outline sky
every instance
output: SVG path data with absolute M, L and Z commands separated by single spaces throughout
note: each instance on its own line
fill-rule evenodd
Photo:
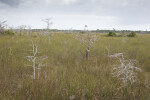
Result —
M 46 24 L 41 20 L 48 18 L 52 18 L 53 25 L 51 25 L 50 29 L 80 29 L 80 30 L 84 29 L 84 26 L 87 25 L 87 29 L 89 30 L 104 29 L 113 29 L 113 28 L 117 30 L 150 30 L 150 0 L 0 0 L 0 21 L 8 20 L 7 21 L 7 23 L 9 27 L 17 27 L 22 25 L 31 26 L 31 28 L 46 28 Z

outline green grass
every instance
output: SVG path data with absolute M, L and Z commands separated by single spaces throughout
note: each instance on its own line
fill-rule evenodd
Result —
M 150 48 L 150 35 L 146 34 L 142 35 L 137 35 L 137 37 L 131 38 L 127 38 L 126 42 L 122 42 L 122 37 L 106 37 L 100 34 L 97 34 L 98 40 L 92 47 L 90 53 L 90 57 L 88 61 L 85 58 L 85 52 L 86 48 L 78 41 L 73 38 L 73 34 L 64 34 L 59 33 L 50 35 L 50 43 L 49 45 L 47 36 L 41 36 L 41 42 L 39 37 L 35 35 L 29 36 L 0 36 L 0 100 L 69 100 L 69 96 L 75 96 L 75 100 L 112 100 L 149 100 L 150 96 Z M 117 89 L 121 86 L 121 82 L 111 76 L 111 70 L 116 63 L 115 59 L 111 59 L 106 56 L 107 52 L 106 47 L 109 47 L 110 53 L 111 54 L 122 52 L 124 53 L 127 59 L 133 59 L 137 60 L 136 66 L 142 69 L 142 72 L 138 74 L 139 79 L 137 82 L 129 86 L 127 90 L 123 89 Z M 30 46 L 32 39 L 34 43 L 38 45 L 39 56 L 44 55 L 48 56 L 48 58 L 45 62 L 48 64 L 40 70 L 41 74 L 39 79 L 33 80 L 31 77 L 33 68 L 25 65 L 29 63 L 25 58 L 25 57 L 30 55 L 29 51 L 33 49 Z

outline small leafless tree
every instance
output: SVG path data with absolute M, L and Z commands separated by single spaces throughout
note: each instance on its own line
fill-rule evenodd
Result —
M 36 76 L 36 68 L 38 71 L 38 77 L 39 79 L 39 74 L 40 76 L 39 71 L 43 65 L 44 66 L 46 65 L 42 63 L 44 62 L 43 61 L 48 58 L 45 56 L 38 57 L 38 55 L 36 55 L 40 52 L 38 52 L 38 48 L 37 45 L 35 45 L 32 41 L 32 52 L 31 50 L 32 54 L 31 56 L 26 56 L 26 59 L 30 62 L 32 62 L 32 64 L 27 66 L 31 66 L 33 69 L 33 79 L 37 78 L 36 77 L 35 74 Z
M 20 35 L 23 35 L 26 27 L 28 26 L 25 25 L 20 25 L 22 26 L 18 26 L 18 30 Z
M 110 55 L 108 56 L 112 58 L 116 58 L 118 59 L 120 64 L 118 65 L 116 65 L 114 66 L 112 71 L 113 71 L 112 75 L 118 79 L 123 83 L 123 87 L 127 87 L 128 83 L 130 84 L 134 83 L 137 79 L 137 72 L 141 71 L 142 70 L 134 65 L 135 64 L 135 60 L 128 59 L 130 60 L 125 59 L 123 53 L 115 53 L 117 54 Z
M 30 36 L 31 34 L 31 26 L 27 26 L 27 35 Z
M 81 34 L 83 35 L 79 34 L 77 34 L 73 37 L 77 40 L 81 42 L 79 43 L 81 43 L 85 46 L 87 47 L 86 52 L 86 58 L 88 61 L 89 57 L 90 49 L 94 42 L 96 42 L 97 38 L 96 34 Z
M 47 32 L 47 35 L 50 29 L 50 26 L 54 23 L 50 20 L 52 20 L 52 18 L 48 18 L 41 20 L 47 24 L 46 34 Z M 48 36 L 48 42 L 50 45 L 50 36 Z
M 48 18 L 41 20 L 47 24 L 47 30 L 49 30 L 51 25 L 53 24 L 52 20 L 51 22 L 52 18 Z
M 32 54 L 33 55 L 29 56 L 26 57 L 28 61 L 32 62 L 32 65 L 28 65 L 28 66 L 32 66 L 33 68 L 33 79 L 35 79 L 35 75 L 36 67 L 36 62 L 38 50 L 36 45 L 35 44 L 34 45 L 32 41 Z
M 3 30 L 4 32 L 4 30 L 7 25 L 6 22 L 8 21 L 0 21 L 0 34 L 1 34 Z

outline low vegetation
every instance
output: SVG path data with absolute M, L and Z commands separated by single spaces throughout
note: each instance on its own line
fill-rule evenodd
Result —
M 116 33 L 111 31 L 111 32 L 108 33 L 108 36 L 117 36 Z
M 128 36 L 129 37 L 135 37 L 136 35 L 136 33 L 135 32 L 131 32 Z
M 1 35 L 0 38 L 0 100 L 138 100 L 149 100 L 150 96 L 150 44 L 150 35 L 148 34 L 141 35 L 141 34 L 134 38 L 128 38 L 127 36 L 126 42 L 122 42 L 122 37 L 107 37 L 100 34 L 96 34 L 97 41 L 93 43 L 90 49 L 90 56 L 87 61 L 87 59 L 85 59 L 87 46 L 81 44 L 81 42 L 74 39 L 75 33 L 71 34 L 58 33 L 52 34 L 46 34 L 39 37 L 39 33 L 35 32 L 34 34 L 33 32 L 29 35 L 25 34 L 21 35 Z M 42 61 L 43 66 L 40 67 L 40 74 L 35 72 L 35 77 L 33 78 L 33 66 L 28 66 L 31 60 L 27 60 L 27 58 L 33 58 L 31 52 L 32 49 L 30 45 L 32 46 L 31 39 L 38 48 L 36 58 L 43 57 L 44 54 L 47 58 Z M 123 54 L 122 58 L 111 58 L 110 56 L 117 53 Z M 140 70 L 136 73 L 136 69 L 130 70 L 131 66 Z M 118 72 L 122 71 L 123 69 L 125 73 L 124 76 Z M 38 68 L 39 62 L 35 63 L 35 68 Z M 124 70 L 124 66 L 129 66 L 128 69 Z M 133 71 L 133 78 L 131 73 L 127 73 Z M 133 81 L 129 79 L 137 79 L 133 82 Z M 50 38 L 50 44 L 49 42 L 48 35 Z M 121 68 L 117 70 L 115 68 Z M 123 78 L 127 81 L 125 81 L 121 78 Z M 134 63 L 131 62 L 134 60 Z M 127 76 L 130 76 L 128 79 Z M 120 76 L 116 76 L 119 74 Z
M 13 31 L 9 30 L 2 30 L 0 33 L 2 35 L 15 35 L 15 33 Z
M 123 36 L 131 37 L 135 37 L 136 35 L 136 33 L 135 32 L 125 33 L 120 33 L 116 34 L 116 32 L 110 31 L 107 35 L 107 36 L 112 37 L 125 37 Z

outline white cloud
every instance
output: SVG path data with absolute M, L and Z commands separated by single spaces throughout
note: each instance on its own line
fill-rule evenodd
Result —
M 68 4 L 75 3 L 77 1 L 75 0 L 63 0 L 64 3 L 68 5 Z

